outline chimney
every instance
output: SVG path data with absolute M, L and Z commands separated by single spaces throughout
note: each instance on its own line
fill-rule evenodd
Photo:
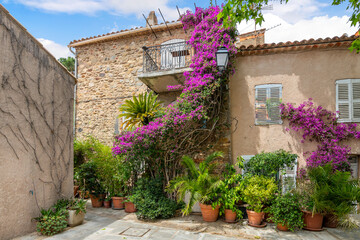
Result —
M 156 18 L 155 11 L 151 11 L 149 14 L 148 18 L 147 19 L 146 27 L 149 27 L 149 23 L 152 27 L 153 26 L 158 24 L 157 16 Z

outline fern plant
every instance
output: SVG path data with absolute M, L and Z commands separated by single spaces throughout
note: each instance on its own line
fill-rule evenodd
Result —
M 222 157 L 224 155 L 220 152 L 215 152 L 206 157 L 206 159 L 197 166 L 194 160 L 188 156 L 182 156 L 182 163 L 185 168 L 185 174 L 174 179 L 170 181 L 167 191 L 172 193 L 175 192 L 177 193 L 177 197 L 179 202 L 183 201 L 187 192 L 189 195 L 189 199 L 182 211 L 183 215 L 187 215 L 190 214 L 193 207 L 196 202 L 200 202 L 204 204 L 211 205 L 214 209 L 220 202 L 220 187 L 222 183 L 218 176 L 214 174 L 214 170 L 216 166 L 214 162 L 218 157 Z
M 133 129 L 134 127 L 146 125 L 155 117 L 157 113 L 161 108 L 161 102 L 157 100 L 158 96 L 151 93 L 140 94 L 138 97 L 134 96 L 132 100 L 125 100 L 125 102 L 119 109 L 120 112 L 122 112 L 118 117 L 124 117 L 124 121 L 121 126 L 126 129 Z

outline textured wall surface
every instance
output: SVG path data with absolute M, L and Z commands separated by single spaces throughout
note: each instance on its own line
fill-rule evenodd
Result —
M 283 148 L 299 155 L 300 165 L 305 165 L 305 160 L 303 153 L 313 149 L 315 144 L 301 143 L 301 135 L 292 131 L 288 132 L 284 130 L 287 127 L 286 122 L 281 125 L 271 125 L 259 126 L 255 125 L 255 86 L 263 84 L 282 84 L 282 102 L 286 103 L 289 102 L 297 105 L 312 97 L 315 104 L 320 105 L 332 111 L 336 111 L 336 88 L 335 81 L 340 79 L 353 78 L 360 78 L 360 60 L 358 55 L 352 53 L 346 48 L 336 48 L 332 49 L 316 50 L 282 53 L 277 54 L 239 57 L 236 60 L 236 73 L 232 77 L 230 83 L 231 108 L 232 116 L 237 119 L 237 125 L 233 124 L 232 145 L 233 159 L 241 155 L 254 155 L 263 151 L 267 152 Z M 352 148 L 352 154 L 360 154 L 360 147 L 359 140 L 355 140 L 349 143 Z
M 156 33 L 157 39 L 153 34 L 139 35 L 76 47 L 78 58 L 78 73 L 76 121 L 76 137 L 80 139 L 88 135 L 92 135 L 98 138 L 107 144 L 112 145 L 114 135 L 121 131 L 121 119 L 117 119 L 119 112 L 118 108 L 126 100 L 147 90 L 147 86 L 140 81 L 137 77 L 138 73 L 142 71 L 143 61 L 143 53 L 142 46 L 153 46 L 158 45 L 171 39 L 189 39 L 189 30 L 186 34 L 182 28 L 171 30 L 172 35 L 166 30 Z M 171 103 L 175 98 L 173 93 L 158 97 L 166 103 Z
M 49 208 L 59 197 L 71 197 L 73 190 L 73 146 L 72 148 L 73 89 L 75 82 L 74 78 L 47 52 L 40 45 L 26 30 L 9 15 L 0 4 L 0 128 L 0 239 L 9 239 L 35 230 L 35 223 L 32 218 L 40 216 L 40 208 Z

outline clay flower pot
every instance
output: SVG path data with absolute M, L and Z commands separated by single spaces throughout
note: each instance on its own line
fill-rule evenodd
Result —
M 312 212 L 307 211 L 303 211 L 304 213 L 304 222 L 305 226 L 304 229 L 312 231 L 318 231 L 322 230 L 323 220 L 323 216 L 320 214 L 314 214 L 312 217 Z
M 246 210 L 248 216 L 248 220 L 250 225 L 261 225 L 262 221 L 263 221 L 265 213 L 263 212 L 258 213 L 254 211 L 248 210 Z
M 135 203 L 129 202 L 125 202 L 125 212 L 130 213 L 136 212 L 136 208 L 134 204 Z
M 329 228 L 336 228 L 338 225 L 338 220 L 337 216 L 336 216 L 332 214 L 326 214 L 324 217 L 323 222 L 323 226 Z
M 283 225 L 279 223 L 277 225 L 277 229 L 281 231 L 289 231 L 288 227 L 285 225 Z
M 76 197 L 78 193 L 79 187 L 80 186 L 74 186 L 74 197 Z
M 207 222 L 213 222 L 217 221 L 219 213 L 220 206 L 219 205 L 214 208 L 216 209 L 213 209 L 211 205 L 208 205 L 202 204 L 201 203 L 199 204 L 201 209 L 203 220 Z
M 122 202 L 126 199 L 123 197 L 112 197 L 113 209 L 116 210 L 124 209 L 124 203 Z
M 105 194 L 94 195 L 90 194 L 91 202 L 92 203 L 92 207 L 97 208 L 102 207 L 103 205 L 103 200 L 105 196 Z
M 111 206 L 111 200 L 105 200 L 104 203 L 104 207 L 106 208 L 110 208 Z
M 236 212 L 233 211 L 229 209 L 225 209 L 225 221 L 228 222 L 235 222 L 236 220 L 237 215 Z

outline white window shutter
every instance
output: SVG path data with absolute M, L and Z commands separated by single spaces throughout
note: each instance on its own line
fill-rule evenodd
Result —
M 251 158 L 255 156 L 253 155 L 242 155 L 241 157 L 243 158 L 244 162 L 243 161 L 244 167 L 246 163 L 248 163 Z M 245 174 L 246 173 L 245 169 L 242 169 L 242 174 Z
M 360 122 L 360 79 L 353 79 L 352 82 L 352 121 L 355 122 Z
M 297 168 L 297 159 L 294 164 L 294 168 L 292 169 L 288 167 L 285 167 L 285 174 L 281 176 L 282 189 L 282 193 L 284 194 L 292 189 L 295 189 L 296 187 Z
M 265 88 L 256 88 L 256 94 L 255 92 L 256 97 L 255 104 L 255 124 L 260 124 L 258 125 L 266 124 L 267 122 L 267 112 L 266 107 L 267 93 L 267 89 Z
M 350 80 L 341 80 L 336 82 L 336 109 L 339 113 L 338 112 L 339 121 L 342 122 L 349 122 L 351 119 L 351 107 L 350 90 L 351 85 L 350 84 Z

